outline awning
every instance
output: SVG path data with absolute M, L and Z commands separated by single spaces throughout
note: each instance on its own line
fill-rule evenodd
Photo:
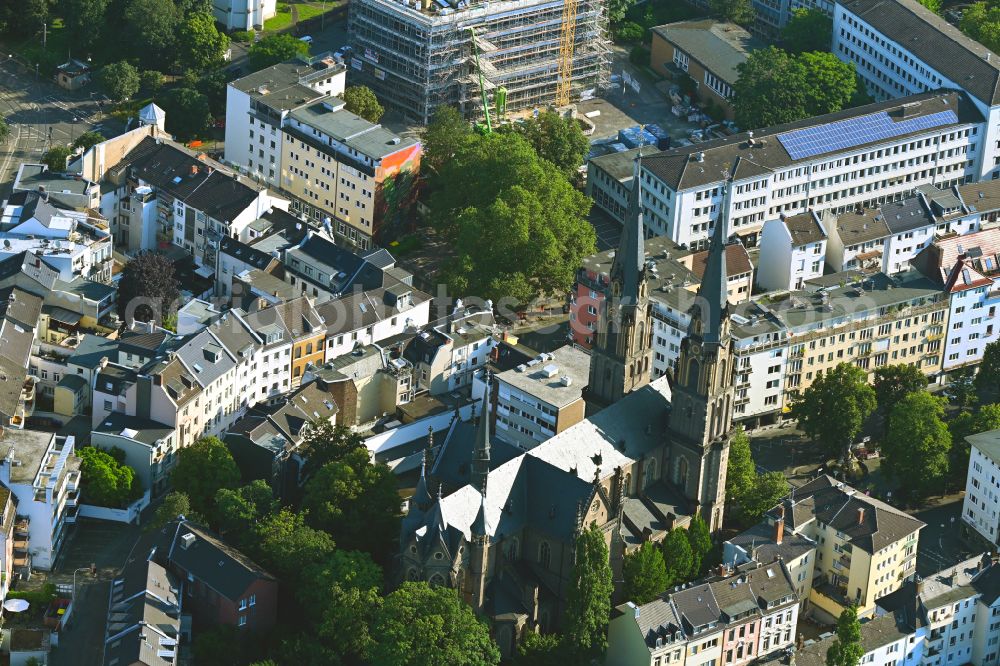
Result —
M 51 319 L 70 326 L 74 326 L 78 324 L 82 318 L 81 314 L 56 306 L 46 306 L 43 310 L 44 314 L 48 315 Z

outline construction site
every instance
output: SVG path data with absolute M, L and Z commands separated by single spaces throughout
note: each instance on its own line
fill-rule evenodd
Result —
M 491 116 L 494 121 L 554 105 L 560 107 L 594 96 L 609 80 L 610 58 L 604 0 L 512 0 L 493 2 L 470 2 L 466 0 L 351 0 L 349 29 L 354 50 L 349 63 L 351 81 L 359 80 L 372 89 L 384 105 L 414 122 L 426 125 L 436 108 L 443 105 L 458 108 L 470 121 Z

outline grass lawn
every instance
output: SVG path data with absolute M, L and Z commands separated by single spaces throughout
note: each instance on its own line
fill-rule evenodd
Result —
M 292 13 L 293 5 L 297 10 L 297 19 L 301 22 L 318 16 L 337 7 L 341 3 L 336 0 L 331 0 L 325 3 L 316 1 L 287 0 L 289 1 L 277 3 L 277 11 L 275 16 L 264 23 L 264 31 L 270 32 L 284 31 L 292 26 Z

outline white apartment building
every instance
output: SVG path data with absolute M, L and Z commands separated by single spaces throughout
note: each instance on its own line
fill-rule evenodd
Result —
M 276 0 L 212 0 L 212 13 L 217 23 L 225 27 L 225 31 L 246 31 L 263 28 L 264 22 L 276 15 Z
M 377 343 L 408 331 L 415 331 L 424 327 L 430 322 L 431 296 L 400 281 L 388 286 L 365 291 L 357 291 L 317 306 L 317 311 L 327 324 L 327 332 L 325 342 L 325 361 L 328 362 L 352 351 L 358 347 Z
M 822 222 L 813 211 L 766 221 L 762 229 L 760 243 L 760 257 L 757 273 L 757 284 L 766 291 L 801 289 L 806 281 L 822 276 L 824 270 L 827 234 Z
M 80 459 L 76 456 L 74 437 L 36 431 L 6 429 L 0 439 L 4 457 L 0 462 L 0 483 L 11 491 L 17 502 L 17 514 L 24 517 L 28 524 L 28 551 L 30 567 L 48 571 L 55 565 L 66 533 L 66 526 L 76 522 L 80 482 Z
M 413 365 L 417 389 L 425 389 L 435 395 L 463 389 L 472 385 L 474 374 L 485 365 L 498 340 L 493 335 L 494 320 L 491 308 L 481 311 L 467 308 L 458 300 L 454 313 L 443 322 L 430 325 L 422 330 L 406 347 L 402 356 Z
M 728 220 L 727 235 L 738 234 L 747 245 L 756 245 L 762 224 L 783 214 L 852 210 L 861 205 L 871 206 L 904 197 L 920 185 L 931 184 L 942 188 L 979 178 L 984 141 L 984 116 L 964 93 L 941 91 L 868 105 L 794 123 L 672 149 L 642 158 L 644 216 L 651 230 L 689 248 L 706 247 L 716 219 Z M 725 214 L 718 208 L 729 207 Z
M 280 166 L 282 151 L 282 127 L 289 112 L 332 95 L 342 94 L 345 88 L 346 68 L 329 54 L 323 54 L 315 57 L 281 63 L 229 83 L 227 87 L 225 161 L 229 164 L 263 179 L 271 186 L 280 186 Z
M 962 520 L 987 541 L 994 544 L 1000 544 L 1000 467 L 1000 429 L 968 436 L 966 440 L 971 447 L 966 486 L 966 494 L 963 501 Z
M 832 52 L 840 59 L 854 64 L 869 93 L 878 100 L 887 100 L 944 88 L 963 90 L 985 119 L 978 141 L 983 148 L 975 162 L 974 179 L 995 179 L 1000 173 L 1000 84 L 1000 58 L 941 17 L 913 0 L 838 0 L 833 15 L 834 24 Z

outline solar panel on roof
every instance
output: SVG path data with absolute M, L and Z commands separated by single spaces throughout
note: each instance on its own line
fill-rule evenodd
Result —
M 881 140 L 901 136 L 922 130 L 930 129 L 958 122 L 957 114 L 951 110 L 947 110 L 909 119 L 894 121 L 886 111 L 869 115 L 783 133 L 777 137 L 792 159 L 798 160 L 836 151 L 848 149 Z

